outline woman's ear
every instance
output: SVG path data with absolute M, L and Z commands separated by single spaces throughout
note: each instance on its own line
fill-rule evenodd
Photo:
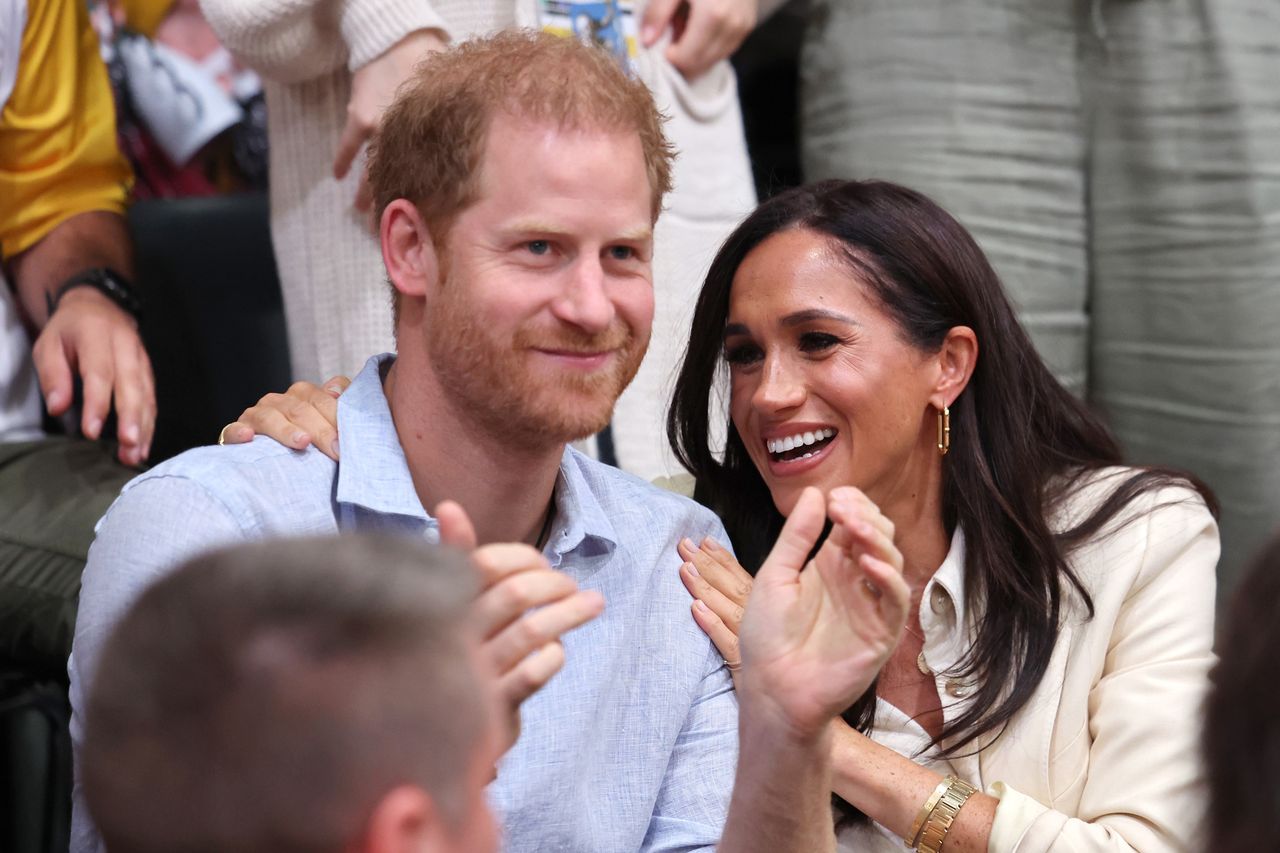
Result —
M 978 356 L 978 342 L 975 332 L 968 326 L 955 326 L 949 330 L 936 356 L 939 370 L 938 377 L 931 403 L 940 410 L 943 406 L 950 406 L 966 387 L 975 369 Z
M 387 205 L 381 216 L 379 229 L 382 255 L 389 279 L 401 296 L 422 298 L 438 283 L 439 261 L 433 239 L 421 214 L 413 203 L 405 199 L 396 199 Z

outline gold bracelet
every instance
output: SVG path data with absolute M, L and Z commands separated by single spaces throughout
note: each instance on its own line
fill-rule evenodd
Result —
M 927 820 L 916 849 L 920 853 L 940 853 L 950 829 L 959 811 L 976 790 L 972 785 L 952 775 L 948 780 L 948 787 L 933 809 Z
M 925 823 L 940 799 L 949 787 L 955 776 L 949 776 L 938 784 L 927 799 L 913 822 L 910 832 L 905 838 L 907 849 L 915 849 Z

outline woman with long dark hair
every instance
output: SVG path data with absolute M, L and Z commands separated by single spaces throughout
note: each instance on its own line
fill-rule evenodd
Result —
M 734 669 L 738 661 L 736 625 L 756 568 L 804 486 L 857 486 L 894 524 L 913 598 L 907 630 L 876 686 L 845 714 L 837 739 L 835 794 L 842 821 L 841 848 L 888 851 L 903 843 L 924 850 L 1181 850 L 1195 832 L 1202 802 L 1197 720 L 1210 666 L 1218 536 L 1208 491 L 1186 476 L 1160 469 L 1121 467 L 1121 451 L 1100 421 L 1052 377 L 1019 324 L 995 273 L 971 237 L 954 219 L 917 192 L 887 183 L 830 181 L 786 192 L 763 204 L 732 234 L 712 264 L 694 315 L 692 335 L 668 419 L 672 447 L 696 479 L 695 497 L 721 515 L 738 557 L 712 542 L 682 544 L 683 578 L 697 600 L 693 614 Z M 714 394 L 722 371 L 729 375 L 728 411 Z M 728 427 L 724 449 L 710 445 L 719 419 Z
M 1210 494 L 1192 478 L 1168 470 L 1122 466 L 1121 450 L 1095 415 L 1056 382 L 1035 351 L 988 261 L 963 227 L 924 196 L 891 183 L 831 181 L 786 192 L 763 204 L 734 231 L 710 267 L 668 420 L 671 445 L 696 479 L 695 497 L 721 514 L 737 554 L 714 542 L 682 543 L 682 577 L 695 598 L 692 614 L 736 674 L 741 666 L 736 634 L 753 576 L 805 487 L 856 487 L 891 525 L 913 596 L 907 630 L 874 687 L 849 709 L 835 734 L 834 786 L 842 849 L 895 851 L 902 842 L 925 853 L 979 851 L 1181 850 L 1196 833 L 1204 799 L 1197 722 L 1212 660 L 1214 572 L 1219 547 Z M 235 442 L 252 435 L 246 424 L 285 440 L 301 427 L 320 437 L 332 431 L 333 400 L 314 387 L 293 389 L 288 404 L 267 399 L 224 433 Z M 724 372 L 729 380 L 728 405 L 717 392 Z M 728 433 L 722 448 L 709 437 Z

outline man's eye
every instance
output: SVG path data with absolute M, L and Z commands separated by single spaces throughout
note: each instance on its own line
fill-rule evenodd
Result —
M 527 248 L 529 252 L 535 255 L 546 255 L 550 250 L 550 242 L 543 240 L 537 240 L 527 243 Z
M 631 247 L 625 246 L 614 246 L 609 248 L 610 257 L 615 260 L 622 261 L 628 260 L 634 257 L 636 253 Z

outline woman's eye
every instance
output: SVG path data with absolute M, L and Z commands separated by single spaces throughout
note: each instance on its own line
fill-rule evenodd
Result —
M 546 255 L 550 250 L 550 242 L 543 240 L 537 240 L 527 243 L 527 248 L 529 252 L 535 255 Z
M 839 343 L 839 339 L 832 335 L 824 333 L 814 332 L 810 332 L 802 335 L 800 339 L 800 349 L 805 352 L 820 352 L 835 346 Z
M 759 360 L 762 354 L 759 348 L 753 344 L 740 344 L 733 346 L 726 346 L 724 353 L 725 361 L 731 365 L 738 366 L 748 365 Z

